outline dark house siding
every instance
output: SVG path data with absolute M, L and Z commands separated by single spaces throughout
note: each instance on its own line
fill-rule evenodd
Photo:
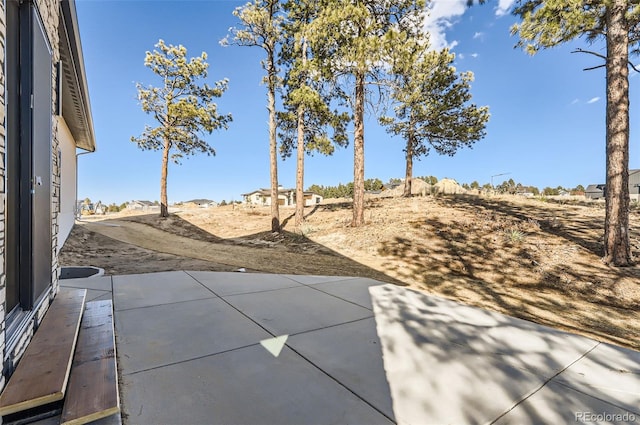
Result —
M 629 170 L 629 190 L 630 196 L 632 200 L 640 200 L 640 169 Z

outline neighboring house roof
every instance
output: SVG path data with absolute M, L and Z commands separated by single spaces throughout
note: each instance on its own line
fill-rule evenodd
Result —
M 71 132 L 78 148 L 93 152 L 96 148 L 95 137 L 88 90 L 76 11 L 74 0 L 60 2 L 62 12 L 60 17 L 61 25 L 59 25 L 61 67 L 62 97 L 62 109 L 61 113 Z
M 586 187 L 585 192 L 602 192 L 602 189 L 606 186 L 603 184 L 591 184 Z
M 215 201 L 210 200 L 206 199 L 192 199 L 194 200 L 185 201 L 185 203 L 191 203 L 199 205 L 214 203 Z
M 383 188 L 386 189 L 391 190 L 396 188 L 400 186 L 400 185 L 404 185 L 404 181 L 403 183 L 388 183 L 383 185 Z
M 249 196 L 255 194 L 259 194 L 265 196 L 269 196 L 271 195 L 271 191 L 270 189 L 260 188 L 262 189 L 258 189 L 251 192 L 241 194 L 241 196 Z M 282 194 L 295 193 L 296 189 L 289 189 L 279 188 L 277 193 Z M 302 193 L 305 195 L 313 195 L 322 196 L 312 191 L 311 191 L 306 191 Z
M 259 189 L 251 192 L 241 194 L 241 196 L 248 196 L 258 193 L 256 194 L 266 195 L 270 195 L 270 191 L 268 191 L 265 189 Z
M 243 196 L 249 196 L 258 193 L 265 196 L 270 196 L 271 192 L 271 189 L 263 188 L 262 188 L 246 193 L 240 195 Z M 290 189 L 278 188 L 278 193 L 286 193 L 291 192 L 296 190 L 294 189 Z
M 140 204 L 146 206 L 151 206 L 155 205 L 154 203 L 150 201 L 140 200 L 135 200 L 128 203 L 129 204 Z

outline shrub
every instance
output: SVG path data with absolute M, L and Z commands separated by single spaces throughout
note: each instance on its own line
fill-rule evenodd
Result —
M 510 243 L 519 243 L 523 242 L 526 236 L 525 233 L 516 228 L 511 228 L 504 231 L 506 241 Z

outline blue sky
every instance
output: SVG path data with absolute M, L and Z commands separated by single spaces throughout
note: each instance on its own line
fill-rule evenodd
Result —
M 215 132 L 206 138 L 218 153 L 214 158 L 204 155 L 193 156 L 169 168 L 168 189 L 169 202 L 198 198 L 240 200 L 240 194 L 269 185 L 266 89 L 261 83 L 263 51 L 257 48 L 220 46 L 219 42 L 237 22 L 231 11 L 246 2 L 221 0 L 195 1 L 158 1 L 76 0 L 85 63 L 98 148 L 97 152 L 79 157 L 79 198 L 121 203 L 133 199 L 159 200 L 160 152 L 142 151 L 129 139 L 143 132 L 145 124 L 154 125 L 153 119 L 142 112 L 136 98 L 135 83 L 156 84 L 155 75 L 143 65 L 145 51 L 153 49 L 159 38 L 170 44 L 186 46 L 189 56 L 197 56 L 204 50 L 208 55 L 210 82 L 226 77 L 230 88 L 218 102 L 219 112 L 232 114 L 234 119 L 228 130 Z M 493 180 L 496 185 L 509 177 L 526 185 L 570 187 L 605 182 L 605 69 L 584 72 L 583 68 L 599 64 L 598 59 L 590 55 L 570 53 L 577 47 L 586 47 L 581 41 L 538 53 L 533 57 L 514 47 L 517 39 L 509 35 L 509 28 L 517 19 L 505 13 L 512 0 L 497 0 L 481 6 L 465 7 L 466 0 L 436 0 L 428 25 L 435 47 L 449 46 L 457 56 L 455 65 L 459 71 L 472 71 L 475 75 L 472 90 L 474 103 L 489 106 L 491 115 L 486 137 L 471 149 L 461 150 L 454 158 L 432 154 L 414 164 L 414 174 L 453 178 L 462 183 L 477 180 L 482 184 L 490 181 L 492 174 L 511 173 Z M 404 176 L 403 140 L 386 134 L 371 114 L 365 126 L 365 177 L 387 179 Z M 306 159 L 305 188 L 312 184 L 333 185 L 353 180 L 353 151 L 351 145 L 329 157 L 318 155 Z M 631 168 L 640 168 L 640 144 L 636 128 L 634 100 L 638 99 L 637 76 L 631 74 Z M 279 182 L 286 187 L 295 186 L 295 160 L 279 161 Z M 602 44 L 595 44 L 590 49 L 604 52 Z

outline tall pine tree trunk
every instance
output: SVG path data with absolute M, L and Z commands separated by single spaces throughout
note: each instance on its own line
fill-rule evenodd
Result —
M 411 130 L 407 139 L 406 152 L 406 164 L 405 181 L 403 195 L 405 197 L 410 197 L 412 192 L 412 182 L 413 166 L 414 148 L 415 136 Z
M 281 232 L 279 216 L 278 193 L 277 153 L 276 124 L 275 92 L 276 88 L 275 48 L 273 45 L 268 54 L 268 100 L 269 122 L 270 161 L 271 200 L 271 228 L 272 232 Z
M 296 179 L 296 198 L 295 221 L 295 227 L 298 228 L 303 224 L 304 220 L 304 166 L 305 144 L 304 140 L 305 130 L 305 124 L 304 119 L 305 109 L 303 105 L 300 105 L 297 110 L 297 156 Z M 301 51 L 303 68 L 306 68 L 307 50 L 306 40 L 303 38 L 301 41 Z M 306 77 L 303 73 L 302 79 L 306 79 Z
M 297 125 L 297 156 L 296 179 L 296 197 L 295 220 L 295 225 L 298 229 L 303 224 L 304 218 L 304 191 L 303 187 L 304 181 L 304 159 L 305 151 L 304 136 L 305 130 L 304 125 L 304 107 L 299 105 L 297 112 L 298 116 Z
M 160 217 L 168 217 L 169 213 L 168 212 L 167 187 L 168 164 L 170 147 L 170 143 L 169 138 L 165 137 L 163 149 L 162 163 L 161 170 L 161 179 L 160 183 L 161 187 L 160 200 Z
M 365 77 L 364 72 L 358 71 L 355 76 L 356 80 L 355 89 L 355 103 L 354 126 L 354 171 L 353 194 L 353 213 L 352 226 L 357 227 L 364 224 L 364 113 L 365 91 Z
M 604 263 L 617 266 L 627 266 L 632 264 L 629 233 L 629 189 L 628 185 L 629 145 L 629 93 L 628 70 L 628 52 L 629 38 L 625 16 L 628 0 L 615 0 L 605 9 L 607 30 L 606 34 L 607 52 L 606 77 L 607 92 L 606 119 L 606 207 L 604 241 Z

